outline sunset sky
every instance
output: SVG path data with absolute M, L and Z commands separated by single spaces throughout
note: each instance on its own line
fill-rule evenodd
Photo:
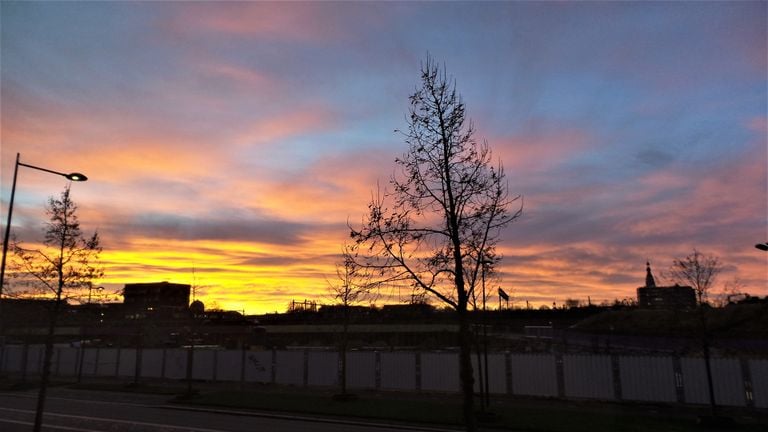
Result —
M 719 257 L 724 265 L 717 289 L 738 280 L 744 292 L 768 296 L 768 255 L 753 246 L 768 239 L 766 2 L 578 2 L 408 3 L 106 2 L 2 2 L 0 6 L 2 25 L 0 62 L 2 221 L 5 225 L 16 152 L 24 163 L 86 174 L 90 181 L 71 185 L 84 231 L 101 233 L 106 278 L 100 283 L 113 292 L 129 282 L 167 281 L 193 284 L 204 303 L 254 314 L 284 310 L 292 299 L 329 303 L 327 286 L 350 224 L 360 223 L 377 182 L 385 187 L 407 145 L 394 129 L 405 128 L 408 98 L 418 84 L 420 63 L 428 52 L 455 78 L 480 139 L 485 139 L 507 170 L 510 192 L 525 196 L 524 216 L 502 233 L 500 279 L 492 283 L 511 293 L 516 305 L 561 303 L 568 297 L 598 302 L 633 296 L 645 279 L 645 262 L 649 259 L 657 275 L 694 248 Z M 12 228 L 21 241 L 39 242 L 45 218 L 42 209 L 47 197 L 58 194 L 68 183 L 63 178 L 21 167 Z

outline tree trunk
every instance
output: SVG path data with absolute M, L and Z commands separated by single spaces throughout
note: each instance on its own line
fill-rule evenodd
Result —
M 711 413 L 713 418 L 717 417 L 718 413 L 713 382 L 710 355 L 710 338 L 706 312 L 701 303 L 698 308 L 700 323 L 700 327 L 703 353 L 705 362 L 705 369 L 708 387 L 708 391 Z
M 49 383 L 55 331 L 61 301 L 59 292 L 59 298 L 57 298 L 54 304 L 49 321 L 48 331 L 46 336 L 44 353 L 43 368 L 38 395 L 33 432 L 41 432 L 42 420 L 47 392 L 47 388 Z
M 463 397 L 463 413 L 466 430 L 472 432 L 476 430 L 474 411 L 474 383 L 473 370 L 471 362 L 471 337 L 469 324 L 466 310 L 458 310 L 459 329 L 460 361 L 460 374 L 461 386 Z
M 347 394 L 347 382 L 346 378 L 347 372 L 347 359 L 348 341 L 349 313 L 345 311 L 345 317 L 344 321 L 340 356 L 341 368 L 340 375 L 339 379 L 340 379 L 341 392 L 342 396 Z

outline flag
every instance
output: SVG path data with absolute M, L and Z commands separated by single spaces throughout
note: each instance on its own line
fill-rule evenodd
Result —
M 506 301 L 510 300 L 508 295 L 503 289 L 499 288 L 498 289 L 498 295 L 503 299 Z

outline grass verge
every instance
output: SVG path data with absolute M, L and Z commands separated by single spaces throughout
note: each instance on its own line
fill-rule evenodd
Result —
M 768 424 L 768 416 L 763 412 L 753 416 L 743 410 L 725 413 L 733 420 L 732 424 L 711 429 L 699 423 L 699 417 L 708 414 L 706 410 L 668 406 L 563 401 L 559 400 L 535 400 L 511 398 L 498 398 L 492 403 L 493 419 L 480 423 L 489 428 L 539 432 L 640 432 L 689 432 L 711 430 L 727 430 L 751 432 L 765 431 Z M 344 417 L 351 417 L 372 420 L 454 426 L 462 425 L 460 398 L 455 395 L 432 394 L 372 393 L 359 393 L 356 399 L 344 401 L 334 399 L 333 392 L 308 392 L 303 389 L 290 389 L 266 386 L 262 388 L 245 390 L 223 390 L 204 392 L 194 397 L 183 400 L 184 404 Z

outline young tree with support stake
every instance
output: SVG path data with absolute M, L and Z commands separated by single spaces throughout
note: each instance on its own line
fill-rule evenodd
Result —
M 342 400 L 353 398 L 347 391 L 347 356 L 349 341 L 349 327 L 351 320 L 352 307 L 361 303 L 374 300 L 375 295 L 374 291 L 376 284 L 371 282 L 371 275 L 367 270 L 356 265 L 348 247 L 345 247 L 342 256 L 342 262 L 336 265 L 336 281 L 329 284 L 329 291 L 332 297 L 342 309 L 343 317 L 341 338 L 339 348 L 340 374 L 339 378 L 341 394 L 336 397 Z
M 411 95 L 407 130 L 402 132 L 409 147 L 408 152 L 394 161 L 401 171 L 390 180 L 391 190 L 377 193 L 368 205 L 368 213 L 359 230 L 352 229 L 351 235 L 355 240 L 356 265 L 379 271 L 377 277 L 383 281 L 408 283 L 414 290 L 424 292 L 455 310 L 459 328 L 460 364 L 460 379 L 463 396 L 463 413 L 467 431 L 475 430 L 473 401 L 474 381 L 471 360 L 471 336 L 468 307 L 479 287 L 482 271 L 490 271 L 500 259 L 495 249 L 502 229 L 521 215 L 522 205 L 514 211 L 509 210 L 521 196 L 509 197 L 504 170 L 500 162 L 494 165 L 488 143 L 475 141 L 473 124 L 466 120 L 464 103 L 456 91 L 455 82 L 428 56 L 421 68 L 421 86 Z
M 103 277 L 103 271 L 98 261 L 101 250 L 98 233 L 86 238 L 82 233 L 76 212 L 77 208 L 70 195 L 70 190 L 67 186 L 58 198 L 50 197 L 45 210 L 50 219 L 45 229 L 42 249 L 27 249 L 17 242 L 13 243 L 13 250 L 18 260 L 19 271 L 44 291 L 48 296 L 52 295 L 54 300 L 49 317 L 49 323 L 46 336 L 43 366 L 33 431 L 40 431 L 42 424 L 42 417 L 51 370 L 51 361 L 53 353 L 54 335 L 62 305 L 68 296 L 91 288 L 93 281 Z
M 681 259 L 674 259 L 666 277 L 679 285 L 689 285 L 694 289 L 697 299 L 697 310 L 699 321 L 699 327 L 708 385 L 709 399 L 713 421 L 718 421 L 718 414 L 713 382 L 710 357 L 711 338 L 708 321 L 708 310 L 710 306 L 708 302 L 709 294 L 717 277 L 722 270 L 722 265 L 717 257 L 706 255 L 694 249 L 692 253 Z

